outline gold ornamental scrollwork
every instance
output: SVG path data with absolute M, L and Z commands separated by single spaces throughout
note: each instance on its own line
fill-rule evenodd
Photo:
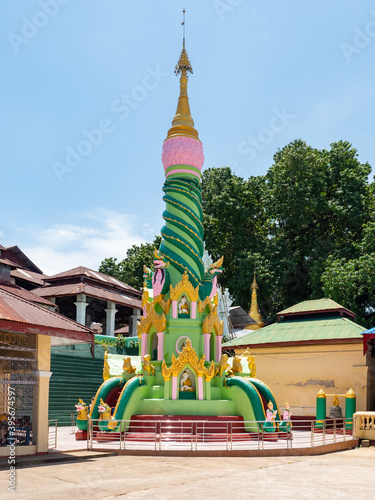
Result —
M 171 375 L 177 377 L 187 364 L 195 371 L 198 377 L 203 377 L 204 375 L 206 381 L 210 381 L 213 377 L 215 372 L 215 364 L 213 360 L 208 368 L 205 367 L 205 356 L 204 354 L 200 360 L 193 347 L 190 340 L 187 340 L 186 345 L 182 350 L 177 359 L 172 353 L 172 363 L 168 368 L 164 360 L 163 360 L 161 372 L 165 381 L 169 381 L 171 376 Z
M 189 277 L 186 271 L 185 271 L 179 283 L 174 287 L 171 284 L 170 289 L 170 297 L 172 301 L 177 301 L 182 293 L 186 293 L 191 301 L 194 302 L 198 301 L 199 297 L 199 285 L 195 289 L 192 284 L 189 280 Z
M 202 325 L 202 330 L 204 334 L 212 333 L 211 332 L 214 327 L 217 335 L 222 335 L 224 327 L 223 326 L 223 321 L 220 321 L 220 320 L 216 311 L 216 309 L 214 312 L 210 312 L 205 318 Z
M 160 305 L 162 309 L 165 314 L 168 314 L 170 307 L 171 303 L 171 299 L 169 298 L 168 300 L 164 300 L 165 295 L 161 294 L 160 294 L 153 300 L 154 304 L 160 304 Z
M 199 300 L 198 305 L 198 309 L 199 313 L 203 313 L 207 305 L 211 302 L 211 298 L 209 296 L 207 297 L 206 297 L 204 301 Z
M 157 332 L 161 332 L 165 330 L 166 326 L 166 318 L 163 312 L 160 316 L 155 310 L 154 307 L 154 303 L 146 303 L 146 316 L 141 318 L 140 322 L 138 322 L 137 331 L 139 338 L 141 334 L 146 333 L 150 330 L 151 326 L 154 326 Z
M 146 306 L 149 300 L 149 294 L 148 289 L 146 285 L 146 282 L 144 282 L 143 285 L 142 302 L 142 307 Z

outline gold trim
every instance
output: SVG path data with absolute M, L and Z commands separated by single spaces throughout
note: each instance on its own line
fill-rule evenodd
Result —
M 143 286 L 142 301 L 142 307 L 146 307 L 145 306 L 149 300 L 149 294 L 148 289 L 146 283 L 147 282 L 143 282 Z
M 164 314 L 168 314 L 170 307 L 171 303 L 171 299 L 170 298 L 166 301 L 167 300 L 164 300 L 165 295 L 163 294 L 159 294 L 158 296 L 154 298 L 154 304 L 160 304 Z
M 185 292 L 188 296 L 191 302 L 196 302 L 199 298 L 199 285 L 195 289 L 192 284 L 189 280 L 189 277 L 186 271 L 185 271 L 179 283 L 174 287 L 171 284 L 170 289 L 170 297 L 172 301 L 177 301 L 181 294 Z
M 352 388 L 350 388 L 347 392 L 345 396 L 347 398 L 356 398 L 356 395 Z
M 142 333 L 148 333 L 151 327 L 154 326 L 157 332 L 161 332 L 165 330 L 167 321 L 164 312 L 160 315 L 155 311 L 154 307 L 154 303 L 146 303 L 146 317 L 142 317 L 137 327 L 137 332 L 139 339 Z
M 191 340 L 187 340 L 185 347 L 182 350 L 177 359 L 172 353 L 172 364 L 168 367 L 165 362 L 165 360 L 163 360 L 161 371 L 163 377 L 165 381 L 169 381 L 171 376 L 176 377 L 180 374 L 187 364 L 195 371 L 198 377 L 203 377 L 204 375 L 206 381 L 211 381 L 214 376 L 215 370 L 215 364 L 213 360 L 208 368 L 205 367 L 205 356 L 204 354 L 200 360 L 194 348 L 192 348 Z
M 211 311 L 205 318 L 203 322 L 202 328 L 202 332 L 205 334 L 211 333 L 211 332 L 214 328 L 216 332 L 216 335 L 222 335 L 223 333 L 224 326 L 223 325 L 223 321 L 224 320 L 220 321 L 216 310 L 215 311 Z
M 320 389 L 317 394 L 317 398 L 326 398 L 326 394 L 324 393 L 323 389 Z
M 211 302 L 211 298 L 209 296 L 203 301 L 199 300 L 198 305 L 198 309 L 199 313 L 203 313 L 207 305 Z
M 108 361 L 108 351 L 106 350 L 104 355 L 103 374 L 103 380 L 105 381 L 109 379 L 110 377 L 110 369 Z

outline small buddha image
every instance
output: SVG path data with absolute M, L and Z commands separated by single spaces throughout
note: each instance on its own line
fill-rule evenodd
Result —
M 181 377 L 180 386 L 180 391 L 194 391 L 194 388 L 192 387 L 192 383 L 187 370 L 185 370 L 182 375 Z
M 182 295 L 180 300 L 179 303 L 178 308 L 179 314 L 188 315 L 189 315 L 190 311 L 189 308 L 189 304 L 185 295 Z
M 337 396 L 336 394 L 333 400 L 333 405 L 330 410 L 330 412 L 328 418 L 330 419 L 343 418 L 341 406 L 340 408 L 339 404 L 339 400 Z

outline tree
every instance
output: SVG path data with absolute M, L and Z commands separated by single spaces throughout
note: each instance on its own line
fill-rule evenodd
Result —
M 270 235 L 274 240 L 272 245 L 283 245 L 284 251 L 280 261 L 276 262 L 280 275 L 287 276 L 298 286 L 286 286 L 285 307 L 306 299 L 318 298 L 322 296 L 321 276 L 329 256 L 350 258 L 357 254 L 355 243 L 360 237 L 363 225 L 369 220 L 370 214 L 366 204 L 369 192 L 368 179 L 371 168 L 367 163 L 361 164 L 357 158 L 357 152 L 346 140 L 331 144 L 331 151 L 314 149 L 301 140 L 297 140 L 277 152 L 274 157 L 274 163 L 266 175 L 268 190 L 267 207 L 270 223 Z
M 363 229 L 361 241 L 357 245 L 359 253 L 359 257 L 352 259 L 335 259 L 331 257 L 327 259 L 326 268 L 322 275 L 322 280 L 324 293 L 333 299 L 351 309 L 356 315 L 357 322 L 368 328 L 374 326 L 375 314 L 375 222 L 369 222 Z
M 161 241 L 161 236 L 156 236 L 153 242 L 137 245 L 133 245 L 127 252 L 126 257 L 118 263 L 116 258 L 111 257 L 103 260 L 99 268 L 99 271 L 114 277 L 137 289 L 142 289 L 143 283 L 143 266 L 152 267 L 154 256 L 154 250 L 159 248 Z
M 220 279 L 221 286 L 228 287 L 238 303 L 248 306 L 249 294 L 253 271 L 253 260 L 249 263 L 248 254 L 260 253 L 265 244 L 267 237 L 267 228 L 263 196 L 265 189 L 265 181 L 263 176 L 251 177 L 247 180 L 233 174 L 230 168 L 211 168 L 204 171 L 202 181 L 202 198 L 204 235 L 207 251 L 216 259 L 224 255 L 224 271 Z

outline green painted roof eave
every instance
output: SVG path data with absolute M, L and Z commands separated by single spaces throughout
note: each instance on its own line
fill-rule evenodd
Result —
M 329 341 L 348 339 L 358 340 L 363 338 L 362 333 L 365 328 L 344 317 L 329 317 L 321 318 L 297 319 L 289 319 L 272 324 L 259 330 L 255 331 L 236 339 L 224 343 L 222 347 L 236 347 L 261 344 L 276 344 L 292 342 Z

